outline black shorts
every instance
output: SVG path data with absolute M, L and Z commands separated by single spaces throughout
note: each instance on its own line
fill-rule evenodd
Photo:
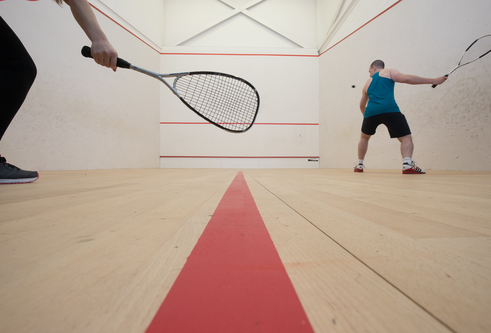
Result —
M 363 122 L 361 131 L 367 135 L 373 135 L 376 133 L 376 129 L 380 124 L 384 124 L 388 129 L 391 138 L 399 138 L 411 134 L 409 126 L 405 117 L 402 113 L 398 112 L 392 112 L 390 113 L 385 113 L 365 118 Z

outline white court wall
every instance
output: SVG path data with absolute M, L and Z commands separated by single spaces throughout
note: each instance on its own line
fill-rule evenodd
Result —
M 254 126 L 245 133 L 229 133 L 209 124 L 181 103 L 166 87 L 162 87 L 161 128 L 161 167 L 168 167 L 300 167 L 318 167 L 318 162 L 308 160 L 318 156 L 319 148 L 318 119 L 318 61 L 317 57 L 286 56 L 178 55 L 164 55 L 162 59 L 162 72 L 177 71 L 191 71 L 202 70 L 229 73 L 244 78 L 255 86 L 260 96 L 260 109 Z
M 142 67 L 164 72 L 199 70 L 221 71 L 243 77 L 255 85 L 261 95 L 261 108 L 255 125 L 248 133 L 235 135 L 206 124 L 192 124 L 203 121 L 183 105 L 157 81 L 135 72 L 123 70 L 113 73 L 80 56 L 80 47 L 89 41 L 71 16 L 68 6 L 60 8 L 50 0 L 31 1 L 8 0 L 0 2 L 1 15 L 19 35 L 37 64 L 38 76 L 27 99 L 0 144 L 0 153 L 13 163 L 30 170 L 160 167 L 318 167 L 320 163 L 310 161 L 321 155 L 321 167 L 345 168 L 354 166 L 361 122 L 358 104 L 362 87 L 368 77 L 368 64 L 379 57 L 403 72 L 425 76 L 438 76 L 452 68 L 463 50 L 474 38 L 491 30 L 488 15 L 491 3 L 484 0 L 465 1 L 461 0 L 443 1 L 404 0 L 318 58 L 317 47 L 322 44 L 328 47 L 363 23 L 365 14 L 352 16 L 328 44 L 323 38 L 333 19 L 332 9 L 340 6 L 323 1 L 303 0 L 264 0 L 222 21 L 234 8 L 249 2 L 236 0 L 153 0 L 136 9 L 131 1 L 91 0 L 93 4 L 112 19 L 95 11 L 101 25 L 121 56 Z M 490 170 L 489 131 L 490 98 L 489 93 L 490 61 L 486 58 L 454 73 L 444 86 L 432 89 L 427 86 L 396 85 L 396 97 L 412 128 L 416 145 L 415 158 L 425 169 Z M 385 129 L 380 128 L 377 135 L 372 138 L 366 164 L 368 168 L 400 168 L 399 142 L 389 139 Z M 376 4 L 385 8 L 395 0 L 385 0 Z M 220 23 L 201 31 L 214 20 Z M 359 1 L 353 12 L 366 3 Z
M 80 56 L 80 48 L 90 42 L 72 16 L 68 6 L 59 7 L 51 0 L 30 1 L 8 0 L 0 2 L 0 12 L 3 18 L 17 34 L 36 63 L 38 74 L 29 95 L 0 143 L 0 153 L 12 163 L 28 170 L 99 169 L 124 168 L 154 168 L 159 166 L 159 82 L 133 72 L 119 69 L 116 73 Z M 103 15 L 95 11 L 100 24 L 113 45 L 121 56 L 144 67 L 157 68 L 160 63 L 159 54 Z
M 316 47 L 316 2 L 312 0 L 273 0 L 259 1 L 253 6 L 244 6 L 250 1 L 184 0 L 167 0 L 165 4 L 165 45 L 162 49 L 162 59 L 161 72 L 214 71 L 227 73 L 244 78 L 255 86 L 260 96 L 260 109 L 254 126 L 247 132 L 238 134 L 230 133 L 208 124 L 182 104 L 166 87 L 162 86 L 160 147 L 161 167 L 264 168 L 296 167 L 301 168 L 317 168 L 319 149 L 318 113 L 319 103 L 319 78 L 318 55 Z
M 145 0 L 144 2 L 131 0 L 88 0 L 94 5 L 117 22 L 146 41 L 151 42 L 153 46 L 161 47 L 164 43 L 164 0 Z
M 353 167 L 357 160 L 357 148 L 362 120 L 359 104 L 362 88 L 369 76 L 368 67 L 374 59 L 383 59 L 388 67 L 396 68 L 404 73 L 430 77 L 443 75 L 455 66 L 463 51 L 473 40 L 482 35 L 491 33 L 491 2 L 487 0 L 433 0 L 404 0 L 319 57 L 320 75 L 320 146 L 321 168 L 342 168 Z M 491 60 L 488 56 L 453 73 L 445 84 L 433 90 L 429 85 L 413 86 L 401 84 L 396 84 L 396 99 L 402 111 L 406 116 L 412 129 L 415 146 L 414 158 L 424 169 L 491 171 L 491 143 L 491 96 L 489 92 L 491 84 Z M 390 140 L 386 129 L 382 125 L 371 139 L 365 162 L 366 168 L 397 169 L 402 165 L 398 140 Z

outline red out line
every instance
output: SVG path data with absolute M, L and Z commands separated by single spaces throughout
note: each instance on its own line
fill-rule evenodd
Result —
M 288 126 L 293 125 L 293 126 L 297 125 L 302 126 L 319 126 L 319 123 L 254 123 L 254 125 L 275 125 L 273 126 L 279 125 L 283 125 Z M 211 125 L 210 123 L 206 122 L 160 122 L 160 124 L 165 125 Z
M 164 52 L 159 54 L 164 55 L 186 55 L 215 56 L 260 56 L 289 57 L 319 57 L 319 55 L 318 54 L 312 55 L 290 54 L 239 54 L 217 53 L 168 53 Z
M 227 190 L 173 285 L 145 333 L 170 332 L 190 333 L 249 332 L 314 333 L 309 321 L 258 210 L 242 172 L 239 172 Z
M 204 158 L 202 159 L 211 158 L 215 158 L 244 159 L 250 158 L 251 159 L 319 159 L 319 156 L 160 156 L 160 158 Z
M 320 54 L 319 56 L 321 56 L 334 47 L 342 42 L 355 33 L 383 14 L 391 9 L 401 2 L 403 1 L 401 0 L 400 0 L 395 3 L 379 14 L 361 26 L 350 34 L 345 37 L 329 48 Z
M 320 124 L 318 123 L 255 123 L 255 125 L 291 125 L 308 126 L 317 126 Z
M 207 125 L 211 123 L 203 122 L 160 122 L 160 124 L 167 125 Z

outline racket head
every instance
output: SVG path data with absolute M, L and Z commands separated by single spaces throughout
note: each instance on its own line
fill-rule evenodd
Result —
M 239 133 L 244 132 L 250 129 L 254 123 L 259 109 L 260 100 L 259 95 L 254 86 L 244 79 L 228 74 L 216 72 L 199 71 L 199 72 L 180 73 L 175 79 L 173 84 L 173 88 L 176 94 L 186 106 L 207 121 L 220 128 L 230 132 Z
M 477 39 L 466 49 L 461 58 L 459 65 L 462 66 L 470 63 L 483 57 L 491 52 L 491 34 L 482 36 Z

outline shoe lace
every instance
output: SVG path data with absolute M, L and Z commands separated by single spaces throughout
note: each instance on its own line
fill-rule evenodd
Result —
M 13 170 L 16 171 L 20 171 L 21 169 L 17 167 L 16 166 L 9 163 L 7 163 L 6 158 L 0 156 L 0 164 L 2 164 L 8 168 Z
M 404 163 L 404 166 L 409 166 L 403 170 L 412 169 L 410 168 L 414 169 L 415 172 L 423 172 L 423 168 L 422 170 L 421 168 L 417 166 L 415 161 L 411 161 L 413 162 L 409 164 L 408 163 Z
M 406 163 L 408 162 L 403 163 L 403 166 L 410 168 L 414 167 L 418 167 L 416 166 L 416 162 L 414 161 L 413 161 L 410 163 Z

